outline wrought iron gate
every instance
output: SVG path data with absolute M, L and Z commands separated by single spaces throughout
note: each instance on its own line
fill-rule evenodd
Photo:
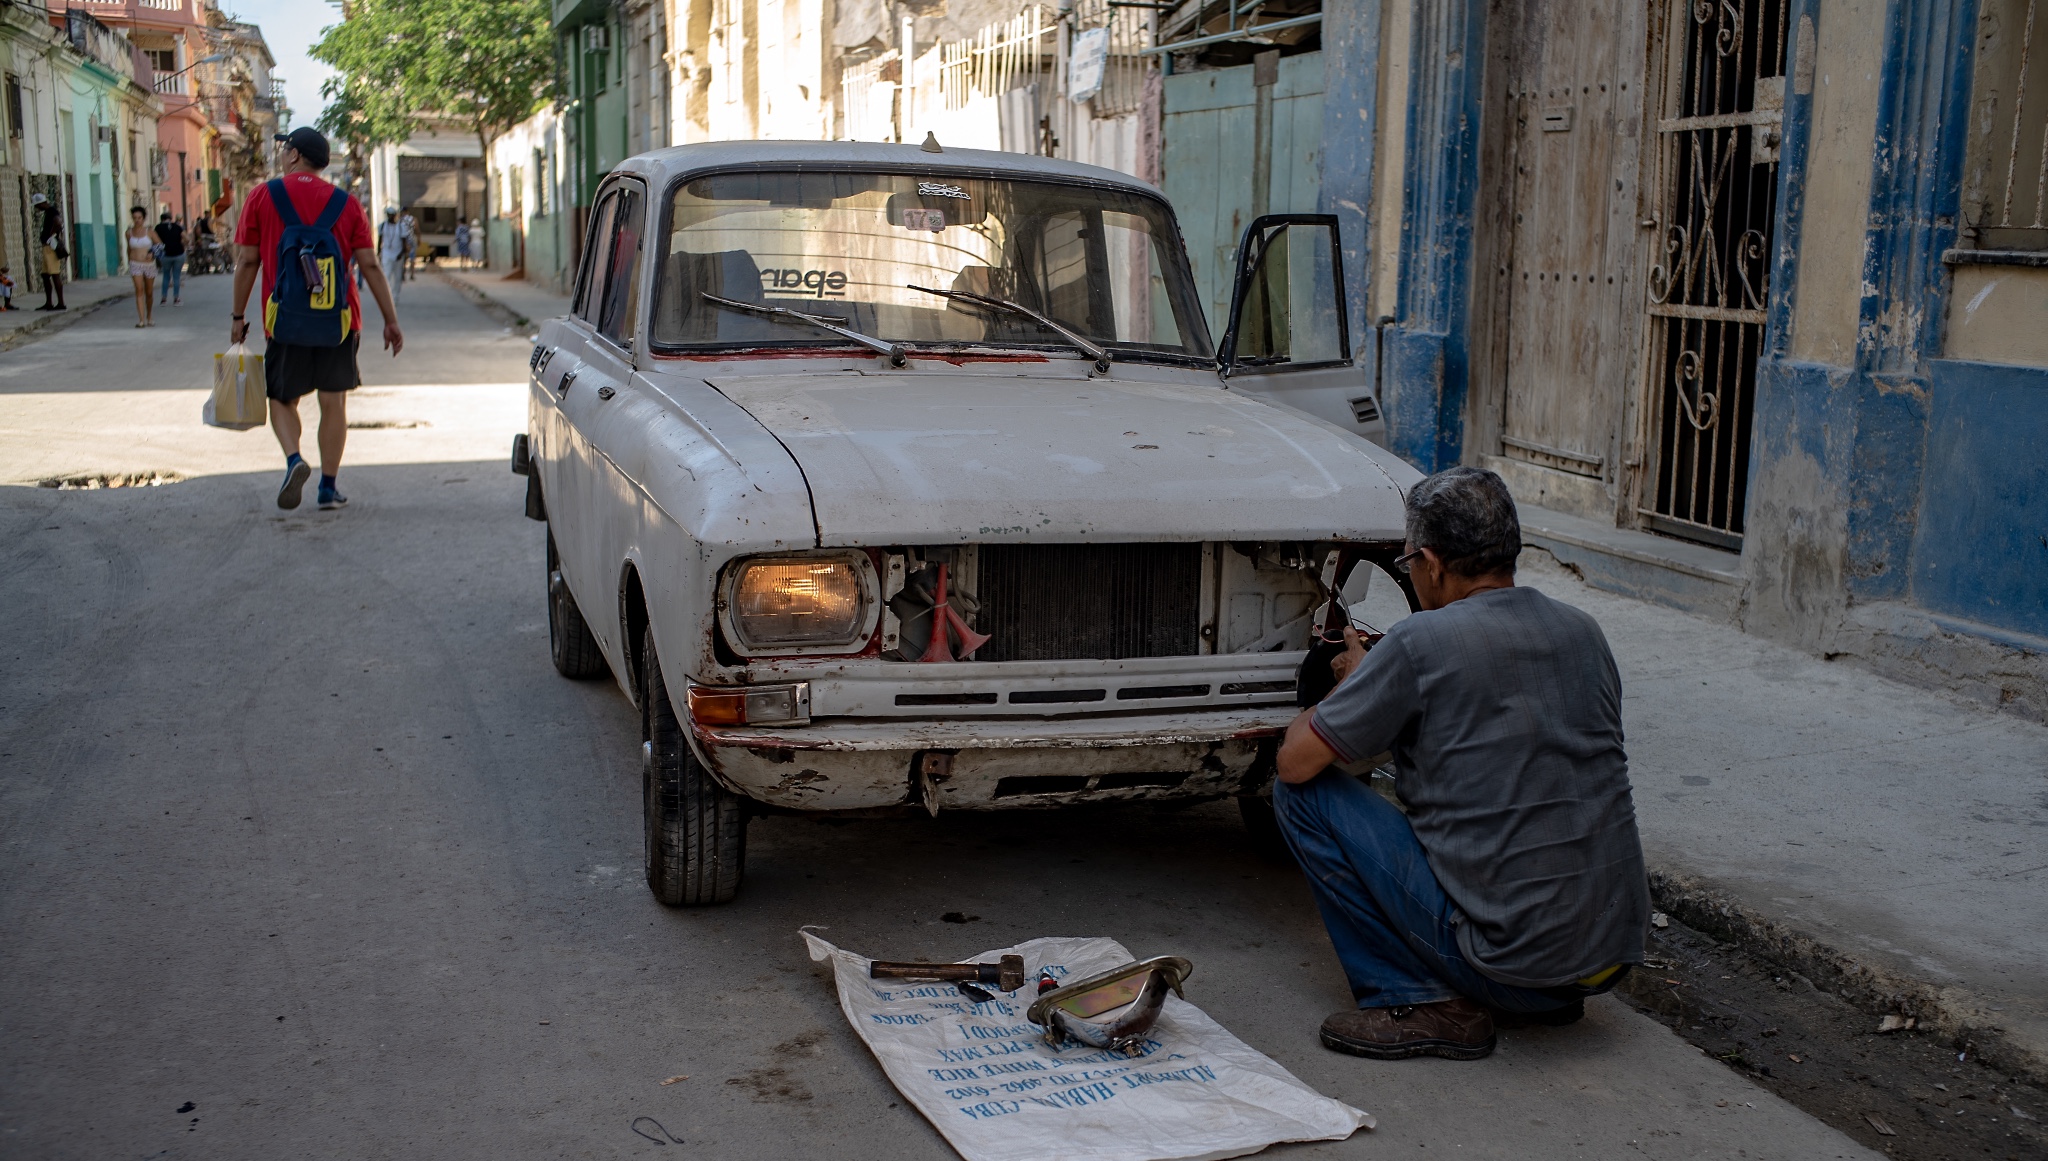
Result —
M 1728 548 L 1741 548 L 1756 368 L 1765 328 L 1785 79 L 1787 0 L 1674 0 L 1657 136 L 1655 219 L 1661 242 L 1648 278 L 1649 430 L 1654 433 L 1641 508 L 1643 520 L 1652 529 Z

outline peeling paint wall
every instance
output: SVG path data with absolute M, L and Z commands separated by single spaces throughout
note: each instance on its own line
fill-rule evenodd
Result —
M 1889 6 L 1885 0 L 1828 0 L 1820 5 L 1805 179 L 1805 201 L 1799 237 L 1797 303 L 1792 331 L 1792 355 L 1801 361 L 1848 367 L 1855 362 L 1859 310 L 1863 295 L 1862 275 L 1868 235 L 1877 104 Z
M 1936 359 L 1931 365 L 1926 481 L 1919 530 L 1912 552 L 1912 591 L 1915 602 L 1928 609 L 2048 638 L 2048 370 Z M 2048 322 L 2048 312 L 2036 312 L 2028 329 L 2039 333 Z
M 1962 265 L 1955 267 L 1943 351 L 1948 358 L 2048 368 L 2048 268 L 2015 266 Z

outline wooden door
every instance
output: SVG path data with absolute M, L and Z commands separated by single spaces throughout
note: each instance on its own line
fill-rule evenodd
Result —
M 1644 57 L 1641 16 L 1627 0 L 1524 0 L 1514 51 L 1507 161 L 1510 192 L 1505 382 L 1501 423 L 1502 456 L 1594 479 L 1610 479 L 1626 389 L 1636 363 L 1626 304 L 1634 253 L 1635 180 Z

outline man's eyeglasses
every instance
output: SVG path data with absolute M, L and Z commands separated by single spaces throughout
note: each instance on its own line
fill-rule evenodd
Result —
M 1393 564 L 1394 569 L 1405 575 L 1411 572 L 1411 562 L 1422 554 L 1423 549 L 1414 549 L 1396 558 Z

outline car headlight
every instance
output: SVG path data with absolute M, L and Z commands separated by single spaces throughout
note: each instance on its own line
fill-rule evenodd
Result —
M 873 569 L 863 553 L 830 555 L 764 556 L 741 561 L 729 570 L 725 594 L 726 620 L 735 648 L 744 653 L 771 652 L 847 651 L 862 646 L 873 631 L 878 605 Z

